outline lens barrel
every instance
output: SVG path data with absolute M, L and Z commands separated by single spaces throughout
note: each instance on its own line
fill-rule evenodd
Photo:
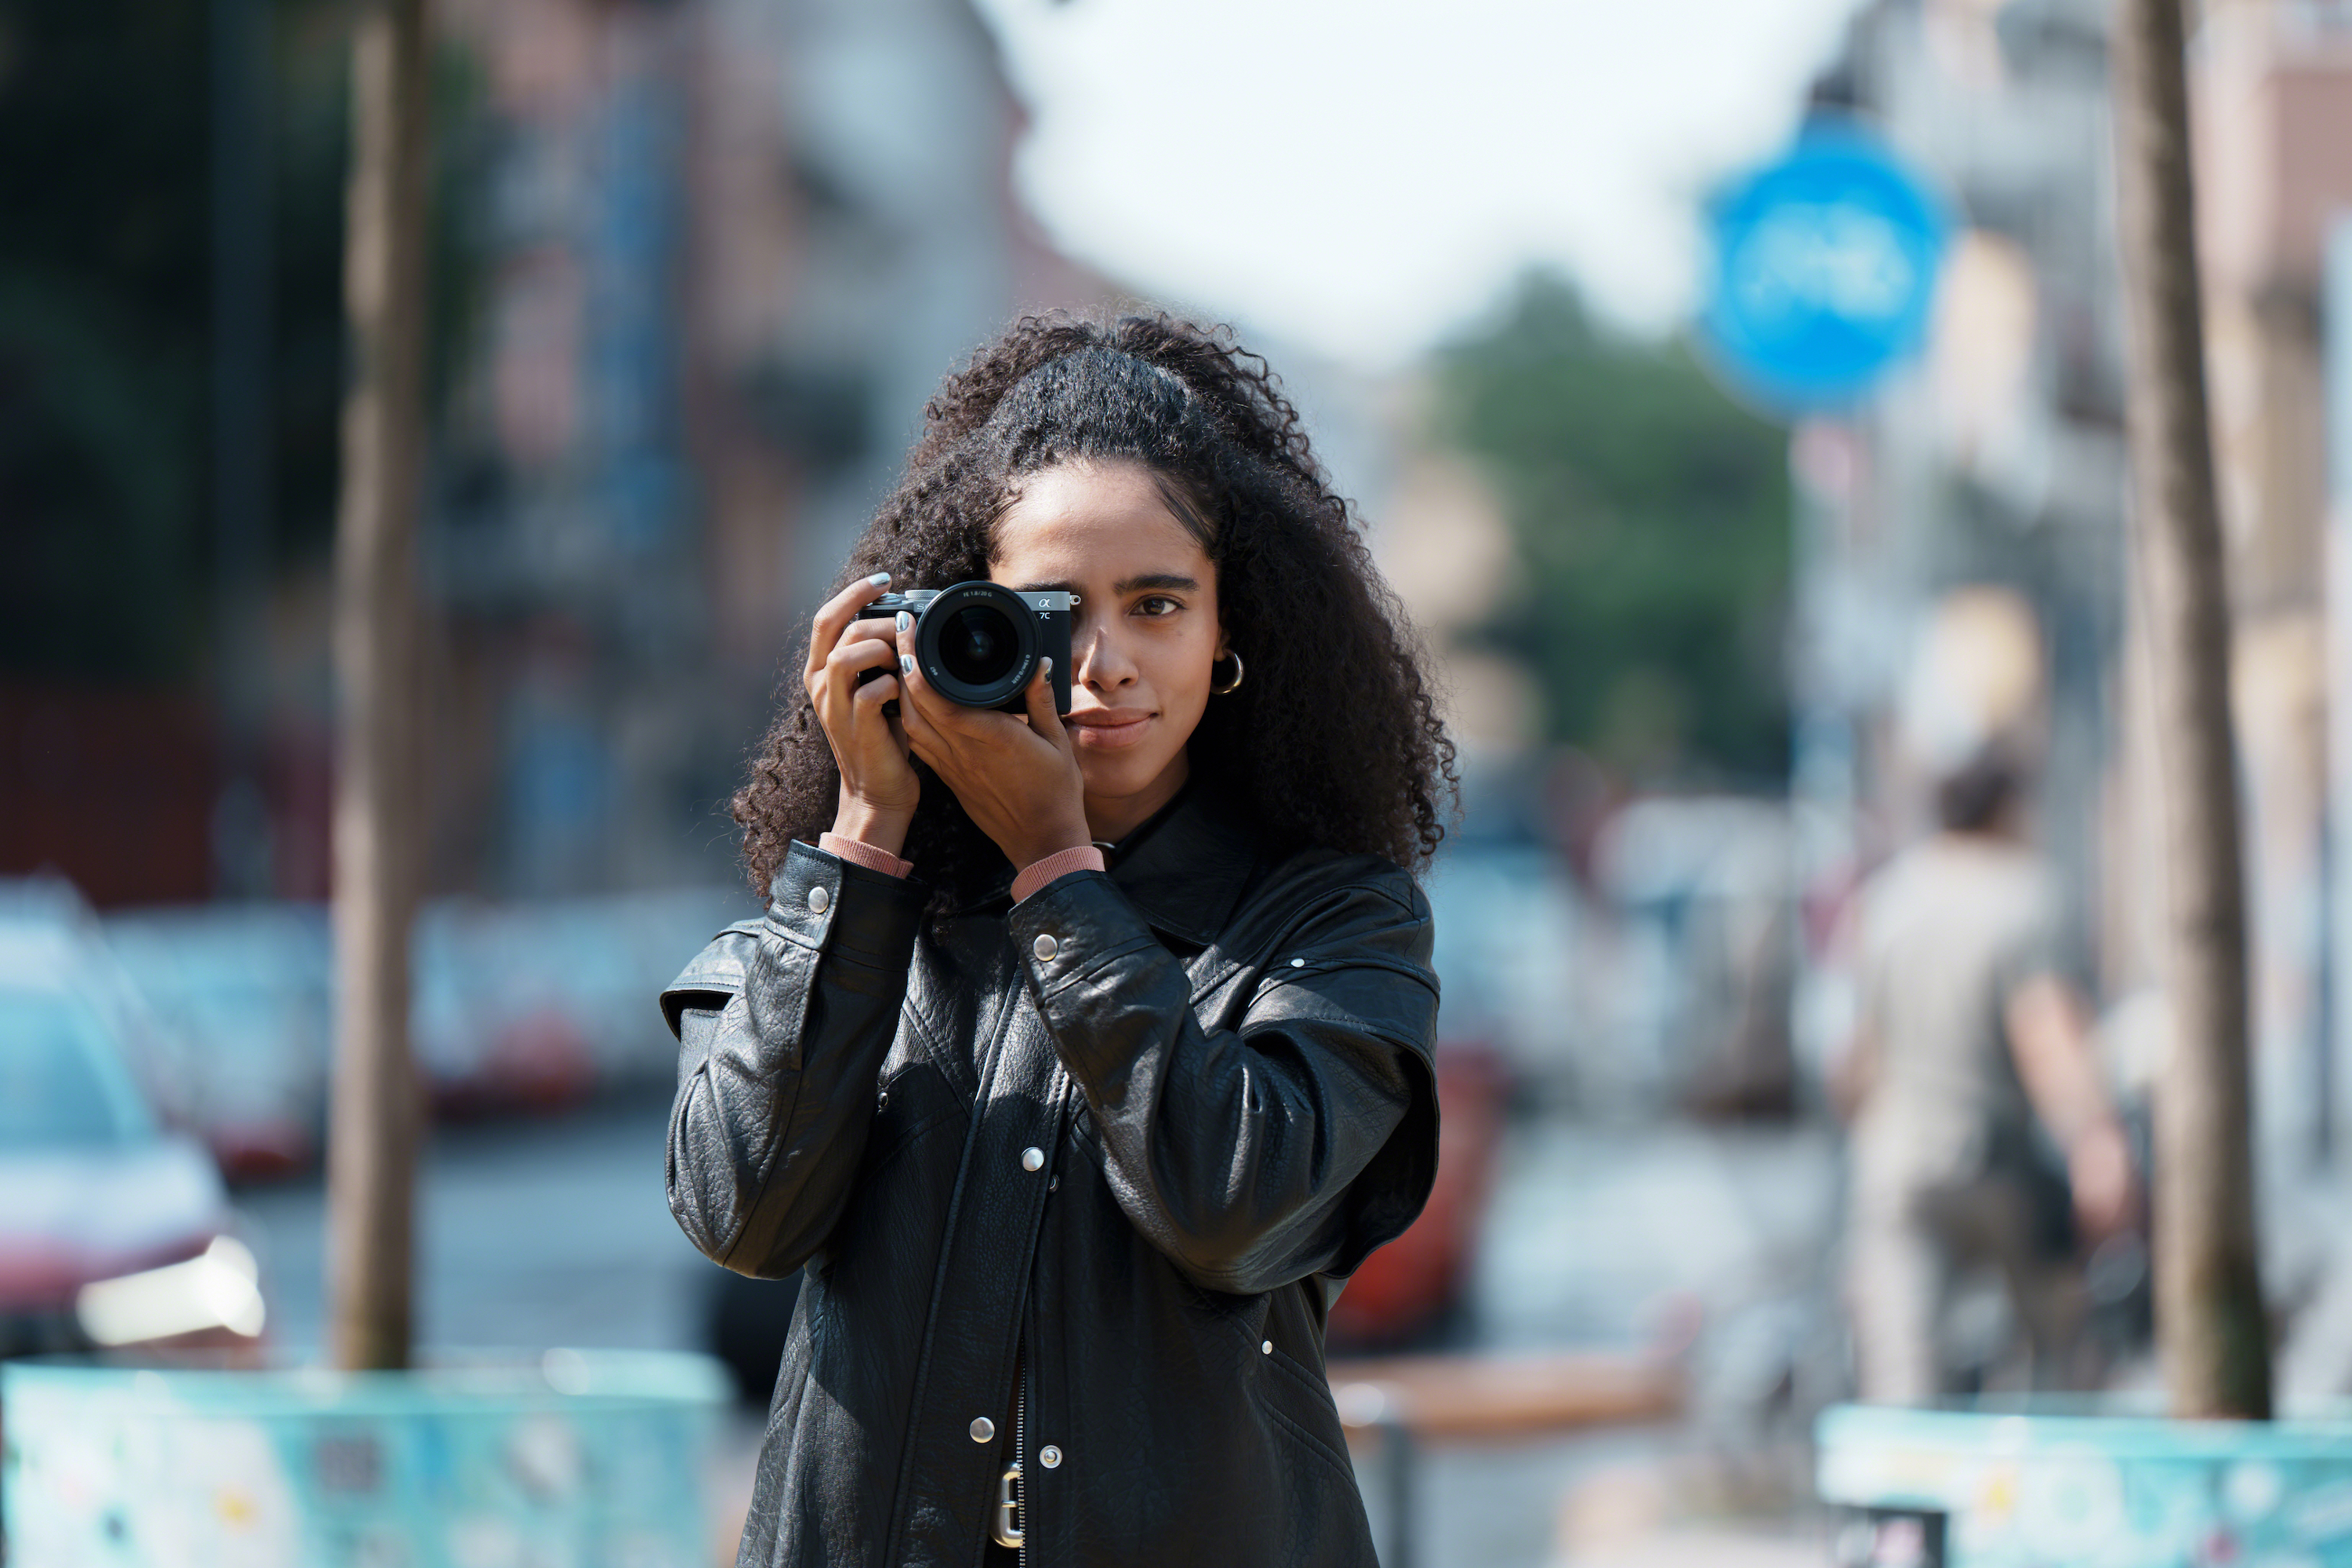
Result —
M 943 696 L 964 706 L 999 708 L 1019 700 L 1034 672 L 1040 650 L 1036 616 L 1016 592 L 998 584 L 975 580 L 941 591 L 920 611 L 916 628 L 917 658 L 927 679 Z

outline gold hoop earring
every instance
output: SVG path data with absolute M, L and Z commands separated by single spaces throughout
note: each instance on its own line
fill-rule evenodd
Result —
M 1210 689 L 1212 695 L 1229 695 L 1242 686 L 1245 672 L 1244 663 L 1239 654 L 1229 650 L 1223 658 L 1232 660 L 1233 673 L 1229 681 L 1220 684 L 1213 681 Z

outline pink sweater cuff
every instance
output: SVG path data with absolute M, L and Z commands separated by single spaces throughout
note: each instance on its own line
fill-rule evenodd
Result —
M 1056 852 L 1034 862 L 1020 872 L 1012 883 L 1012 895 L 1015 902 L 1021 901 L 1064 876 L 1077 871 L 1105 871 L 1107 864 L 1102 851 L 1090 844 Z
M 903 879 L 911 872 L 912 862 L 859 840 L 824 832 L 820 835 L 819 847 L 843 859 L 884 875 Z

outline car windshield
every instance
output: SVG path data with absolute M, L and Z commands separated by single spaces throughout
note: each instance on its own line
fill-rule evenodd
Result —
M 0 1153 L 47 1147 L 118 1144 L 134 1140 L 146 1129 L 140 1101 L 97 1016 L 69 994 L 0 988 Z

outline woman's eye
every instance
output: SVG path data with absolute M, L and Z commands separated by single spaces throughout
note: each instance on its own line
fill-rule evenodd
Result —
M 1137 613 L 1149 616 L 1162 616 L 1173 614 L 1181 607 L 1180 602 L 1163 595 L 1150 595 L 1138 602 Z

